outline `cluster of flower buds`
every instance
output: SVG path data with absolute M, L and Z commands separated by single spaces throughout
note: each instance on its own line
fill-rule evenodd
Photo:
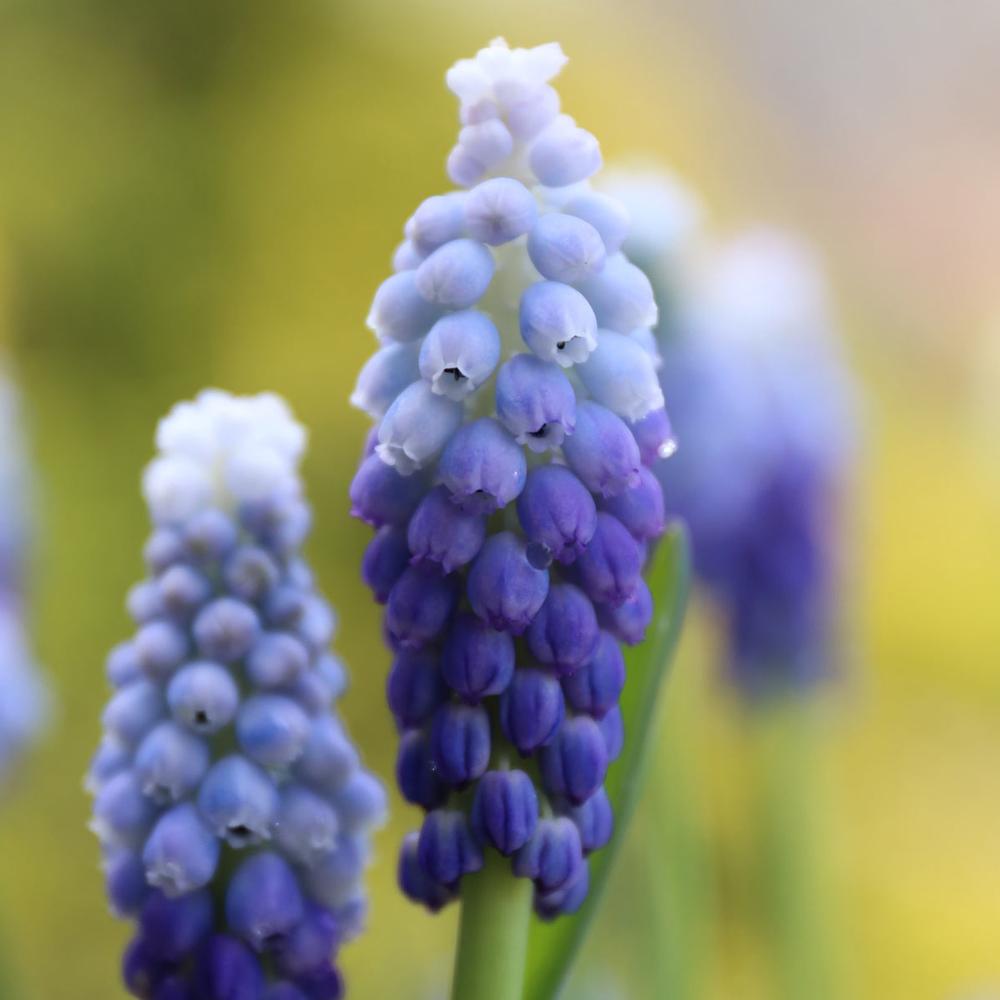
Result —
M 746 232 L 713 251 L 678 312 L 661 332 L 661 346 L 666 362 L 661 377 L 672 402 L 672 416 L 684 445 L 663 481 L 667 509 L 690 523 L 697 574 L 721 607 L 728 623 L 730 675 L 745 695 L 755 696 L 808 686 L 829 672 L 835 599 L 837 515 L 852 449 L 852 389 L 832 331 L 826 292 L 820 270 L 807 249 L 784 233 L 761 229 Z M 664 280 L 671 262 L 661 257 L 654 281 Z
M 367 907 L 361 877 L 370 852 L 370 831 L 384 818 L 385 790 L 365 769 L 332 706 L 346 684 L 343 666 L 327 651 L 335 626 L 332 608 L 316 593 L 311 572 L 298 553 L 311 525 L 297 470 L 306 435 L 280 399 L 270 395 L 242 398 L 207 390 L 196 401 L 177 405 L 157 429 L 158 457 L 145 469 L 144 490 L 155 527 L 144 552 L 150 576 L 130 590 L 127 605 L 138 631 L 111 652 L 106 669 L 114 691 L 103 715 L 104 736 L 87 778 L 95 799 L 92 825 L 101 843 L 108 896 L 117 915 L 134 917 L 139 928 L 124 957 L 124 980 L 132 994 L 157 1000 L 334 1000 L 344 989 L 333 960 L 339 945 L 359 931 Z
M 620 251 L 630 223 L 620 204 L 589 186 L 602 161 L 596 139 L 559 110 L 559 97 L 549 83 L 566 61 L 558 44 L 512 50 L 499 40 L 449 71 L 447 85 L 460 98 L 462 130 L 448 161 L 448 174 L 461 189 L 425 199 L 409 220 L 394 258 L 395 272 L 377 290 L 368 322 L 382 345 L 362 369 L 352 401 L 376 421 L 350 491 L 353 513 L 377 530 L 363 560 L 363 577 L 385 609 L 384 631 L 394 655 L 386 693 L 401 734 L 396 775 L 403 796 L 427 811 L 422 827 L 402 844 L 398 878 L 406 895 L 436 911 L 456 895 L 462 877 L 481 868 L 485 849 L 510 857 L 514 874 L 534 880 L 536 912 L 547 918 L 576 909 L 587 895 L 587 855 L 607 843 L 614 822 L 602 780 L 624 741 L 618 699 L 625 680 L 621 643 L 639 643 L 652 616 L 652 597 L 641 575 L 649 547 L 664 530 L 663 496 L 651 466 L 672 451 L 672 436 L 656 371 L 659 359 L 651 329 L 658 315 L 649 281 Z
M 0 370 L 0 779 L 14 762 L 18 752 L 37 731 L 44 716 L 45 693 L 30 650 L 23 619 L 23 601 L 26 537 L 28 533 L 28 500 L 29 488 L 26 459 L 19 435 L 19 410 L 14 388 Z

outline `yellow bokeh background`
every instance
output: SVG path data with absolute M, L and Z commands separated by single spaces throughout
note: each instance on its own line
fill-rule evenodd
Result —
M 568 996 L 661 998 L 665 958 L 681 947 L 696 971 L 687 996 L 737 1000 L 779 997 L 762 932 L 753 839 L 763 770 L 790 753 L 802 756 L 823 888 L 815 903 L 829 937 L 831 997 L 955 1000 L 1000 996 L 1000 480 L 989 456 L 1000 427 L 984 428 L 970 395 L 992 309 L 1000 307 L 1000 209 L 982 182 L 1000 167 L 1000 129 L 982 110 L 999 81 L 978 39 L 993 22 L 986 4 L 955 11 L 936 37 L 933 5 L 896 0 L 833 14 L 817 3 L 624 3 L 395 4 L 385 0 L 183 0 L 134 5 L 113 0 L 2 0 L 0 14 L 0 231 L 4 264 L 2 337 L 22 388 L 41 490 L 31 619 L 57 701 L 48 733 L 5 790 L 0 808 L 0 943 L 14 998 L 53 1000 L 122 996 L 117 963 L 128 930 L 106 912 L 81 776 L 98 737 L 105 651 L 127 633 L 123 595 L 138 576 L 146 522 L 137 484 L 159 415 L 204 385 L 283 392 L 312 434 L 305 475 L 317 518 L 309 553 L 343 621 L 337 645 L 353 672 L 344 712 L 370 766 L 391 782 L 396 737 L 382 699 L 386 666 L 376 610 L 357 575 L 367 531 L 348 516 L 347 488 L 367 425 L 345 402 L 372 340 L 362 321 L 405 219 L 422 197 L 445 188 L 443 160 L 455 134 L 455 103 L 443 86 L 443 70 L 499 33 L 517 45 L 559 39 L 572 59 L 560 87 L 565 107 L 600 138 L 607 162 L 638 152 L 660 158 L 700 190 L 718 233 L 760 217 L 795 226 L 816 242 L 828 263 L 860 394 L 860 460 L 850 497 L 842 679 L 796 717 L 750 718 L 718 681 L 713 613 L 696 599 L 664 705 L 654 768 L 621 864 Z M 431 919 L 395 891 L 395 846 L 417 817 L 393 792 L 391 825 L 378 836 L 369 932 L 343 952 L 353 997 L 441 997 L 448 982 L 456 909 Z M 928 34 L 956 56 L 922 63 L 956 94 L 950 117 L 905 68 L 929 52 Z M 685 864 L 704 874 L 703 925 L 677 919 L 673 883 Z M 937 152 L 932 163 L 913 153 L 922 134 Z

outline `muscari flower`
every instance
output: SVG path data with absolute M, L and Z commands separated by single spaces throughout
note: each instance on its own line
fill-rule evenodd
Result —
M 336 621 L 299 552 L 311 525 L 297 469 L 306 437 L 281 400 L 273 395 L 240 398 L 213 389 L 175 407 L 157 428 L 158 453 L 142 479 L 154 527 L 144 552 L 149 575 L 129 592 L 127 605 L 138 631 L 111 652 L 106 666 L 113 693 L 103 714 L 103 738 L 87 777 L 94 799 L 92 827 L 100 840 L 108 895 L 115 914 L 134 919 L 138 930 L 124 956 L 123 973 L 127 989 L 139 997 L 223 1000 L 318 1000 L 342 996 L 343 986 L 334 960 L 339 946 L 360 931 L 367 905 L 361 875 L 370 854 L 370 831 L 382 821 L 386 805 L 381 784 L 363 768 L 334 706 L 347 680 L 341 663 L 328 649 Z
M 608 189 L 625 200 L 637 215 L 661 221 L 628 247 L 641 260 L 656 288 L 670 288 L 673 307 L 660 318 L 659 343 L 665 362 L 660 373 L 681 448 L 662 481 L 668 513 L 685 518 L 691 529 L 696 573 L 720 609 L 727 629 L 729 674 L 742 692 L 751 697 L 807 688 L 830 671 L 836 606 L 838 516 L 850 466 L 854 426 L 851 382 L 838 348 L 820 268 L 807 248 L 786 233 L 763 228 L 750 230 L 705 254 L 698 266 L 691 266 L 698 238 L 693 198 L 668 176 L 621 171 Z
M 422 827 L 404 840 L 399 861 L 399 881 L 405 894 L 435 911 L 456 896 L 462 877 L 481 868 L 486 849 L 509 856 L 513 874 L 534 880 L 536 912 L 547 918 L 577 909 L 588 892 L 587 855 L 609 841 L 614 821 L 602 781 L 624 738 L 618 701 L 626 676 L 620 644 L 640 642 L 654 610 L 641 573 L 649 549 L 665 528 L 661 489 L 649 467 L 670 451 L 672 437 L 656 372 L 658 356 L 650 331 L 658 315 L 650 282 L 620 251 L 630 223 L 620 203 L 592 189 L 588 180 L 602 166 L 598 141 L 563 113 L 550 82 L 566 61 L 558 44 L 513 50 L 500 40 L 449 70 L 447 84 L 460 100 L 461 131 L 446 168 L 457 189 L 426 199 L 406 223 L 393 274 L 377 289 L 368 322 L 382 345 L 361 372 L 351 401 L 376 421 L 351 488 L 352 512 L 377 531 L 364 557 L 362 575 L 385 610 L 384 632 L 394 657 L 387 683 L 388 702 L 401 732 L 396 775 L 403 797 L 427 811 Z
M 30 519 L 28 511 L 30 488 L 26 457 L 20 435 L 20 413 L 14 388 L 0 369 L 0 692 L 0 780 L 15 763 L 18 753 L 37 732 L 44 719 L 46 704 L 45 689 L 38 672 L 30 646 L 24 620 L 25 561 Z

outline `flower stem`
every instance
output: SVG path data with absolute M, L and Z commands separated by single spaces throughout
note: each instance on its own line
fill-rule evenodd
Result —
M 529 924 L 531 915 L 532 882 L 512 875 L 509 861 L 488 848 L 483 870 L 463 879 L 461 916 L 451 1000 L 521 1000 L 523 994 Z

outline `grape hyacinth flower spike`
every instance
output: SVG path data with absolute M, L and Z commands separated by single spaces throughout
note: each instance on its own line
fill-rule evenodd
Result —
M 154 526 L 144 553 L 149 575 L 129 592 L 127 606 L 138 627 L 132 638 L 113 648 L 106 666 L 113 693 L 102 718 L 104 734 L 86 781 L 94 796 L 92 827 L 100 840 L 108 895 L 115 914 L 135 920 L 136 933 L 122 961 L 125 985 L 137 997 L 219 1000 L 340 997 L 344 988 L 334 960 L 339 947 L 361 930 L 367 904 L 361 876 L 370 854 L 370 831 L 383 820 L 386 804 L 382 785 L 363 768 L 334 706 L 346 683 L 343 665 L 328 649 L 336 625 L 332 609 L 318 593 L 300 550 L 311 526 L 298 469 L 306 433 L 276 396 L 237 397 L 212 389 L 173 409 L 156 431 L 159 452 L 142 479 Z
M 838 522 L 853 453 L 853 388 L 833 331 L 826 291 L 818 265 L 804 244 L 780 231 L 760 228 L 738 235 L 713 253 L 700 284 L 693 289 L 680 329 L 663 337 L 663 384 L 676 402 L 673 414 L 684 444 L 663 483 L 668 509 L 690 523 L 697 575 L 724 613 L 728 634 L 728 672 L 740 691 L 750 698 L 807 690 L 830 672 L 836 612 Z
M 0 367 L 0 692 L 0 782 L 15 763 L 19 752 L 37 732 L 45 716 L 46 696 L 29 644 L 24 619 L 24 603 L 26 547 L 29 530 L 28 500 L 30 488 L 26 454 L 19 435 L 20 415 L 15 390 Z
M 446 83 L 459 99 L 461 130 L 446 167 L 455 189 L 425 199 L 407 221 L 391 275 L 376 291 L 368 322 L 381 345 L 360 374 L 352 399 L 376 424 L 351 487 L 352 512 L 376 530 L 363 562 L 363 577 L 385 609 L 384 631 L 394 657 L 387 683 L 388 700 L 400 732 L 397 778 L 402 795 L 427 813 L 421 829 L 404 840 L 399 862 L 399 882 L 406 896 L 436 911 L 460 894 L 464 877 L 486 868 L 533 884 L 535 911 L 546 920 L 578 909 L 588 892 L 588 855 L 608 843 L 613 822 L 602 782 L 621 747 L 620 694 L 625 681 L 621 645 L 641 642 L 652 615 L 652 601 L 641 575 L 648 551 L 665 529 L 661 489 L 649 467 L 670 452 L 671 439 L 650 331 L 658 315 L 649 281 L 620 251 L 630 225 L 622 206 L 589 186 L 602 161 L 597 139 L 564 113 L 550 81 L 567 61 L 557 43 L 516 50 L 499 40 L 449 70 Z

